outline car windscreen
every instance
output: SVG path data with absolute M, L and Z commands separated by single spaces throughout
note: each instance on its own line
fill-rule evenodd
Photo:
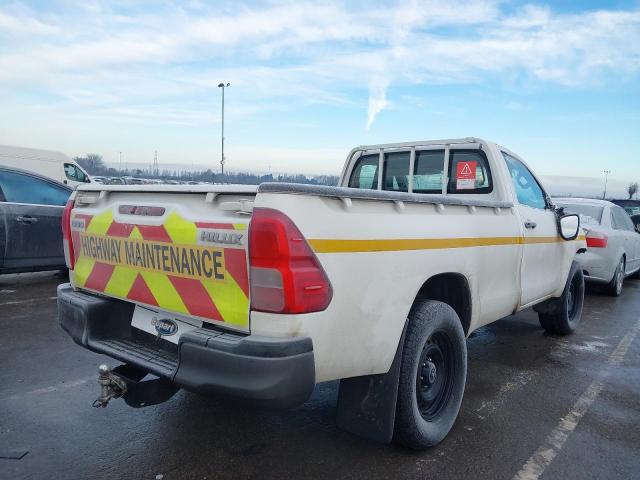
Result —
M 571 204 L 556 202 L 556 206 L 565 208 L 565 213 L 567 214 L 571 213 L 580 215 L 582 224 L 589 224 L 596 225 L 601 223 L 603 208 L 602 206 L 583 204 Z

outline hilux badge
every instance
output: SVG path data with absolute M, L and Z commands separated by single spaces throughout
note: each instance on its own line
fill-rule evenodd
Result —
M 178 330 L 178 326 L 176 322 L 172 320 L 168 319 L 158 319 L 154 317 L 151 322 L 159 336 L 170 336 L 175 334 Z

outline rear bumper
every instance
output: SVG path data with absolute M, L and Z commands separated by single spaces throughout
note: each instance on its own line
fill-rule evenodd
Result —
M 613 261 L 605 256 L 603 249 L 589 249 L 588 251 L 576 257 L 576 259 L 583 269 L 585 276 L 585 280 L 594 283 L 608 283 L 613 277 L 617 265 L 617 261 Z
M 315 386 L 315 373 L 313 347 L 310 338 L 274 338 L 251 335 L 240 335 L 207 328 L 201 328 L 181 335 L 178 346 L 131 327 L 134 304 L 102 297 L 75 290 L 68 283 L 58 286 L 58 308 L 60 325 L 78 344 L 88 349 L 136 366 L 189 390 L 207 394 L 225 394 L 243 398 L 271 408 L 286 408 L 298 405 L 307 400 Z

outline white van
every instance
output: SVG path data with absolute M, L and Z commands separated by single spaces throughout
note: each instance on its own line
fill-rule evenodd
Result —
M 74 161 L 62 153 L 53 151 L 2 145 L 0 145 L 0 165 L 8 166 L 30 171 L 53 179 L 74 188 L 78 185 L 91 182 L 89 174 Z

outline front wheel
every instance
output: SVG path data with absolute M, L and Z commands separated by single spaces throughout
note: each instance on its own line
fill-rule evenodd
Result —
M 412 449 L 423 449 L 437 444 L 448 434 L 458 414 L 462 400 L 466 380 L 467 358 L 465 335 L 459 318 L 454 310 L 447 304 L 436 301 L 425 301 L 413 307 L 409 317 L 402 355 L 394 431 L 394 441 Z
M 542 327 L 549 333 L 565 335 L 573 333 L 580 321 L 583 308 L 585 287 L 583 271 L 577 263 L 573 261 L 566 284 L 561 297 L 547 301 L 539 306 L 534 307 L 538 312 L 539 320 Z

